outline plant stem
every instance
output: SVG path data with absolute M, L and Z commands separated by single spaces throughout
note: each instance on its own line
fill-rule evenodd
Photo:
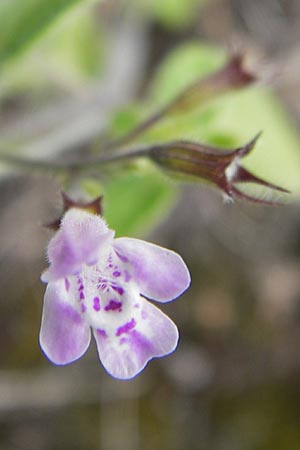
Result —
M 65 173 L 89 170 L 99 166 L 122 162 L 137 158 L 150 156 L 151 152 L 161 146 L 159 145 L 150 145 L 147 146 L 136 148 L 98 155 L 97 157 L 85 160 L 71 162 L 65 161 L 49 161 L 23 157 L 4 153 L 0 153 L 0 162 L 24 169 L 34 170 L 35 169 L 43 171 L 48 171 L 58 173 Z

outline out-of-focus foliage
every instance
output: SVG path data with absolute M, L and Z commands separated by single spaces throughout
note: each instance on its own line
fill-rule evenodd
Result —
M 153 15 L 155 19 L 163 25 L 169 28 L 177 28 L 181 29 L 186 27 L 189 24 L 194 21 L 197 16 L 197 13 L 202 5 L 206 0 L 144 0 L 140 2 L 138 0 L 135 5 L 139 7 L 149 14 Z
M 181 115 L 164 119 L 153 128 L 148 131 L 138 139 L 148 142 L 161 141 L 186 138 L 219 146 L 238 147 L 245 144 L 260 131 L 264 131 L 262 138 L 258 142 L 257 147 L 245 163 L 248 168 L 269 181 L 280 184 L 291 190 L 294 195 L 298 197 L 300 193 L 300 142 L 297 134 L 283 108 L 267 87 L 255 87 L 229 93 L 206 104 L 201 104 L 190 113 L 186 111 Z M 225 60 L 225 54 L 221 49 L 193 42 L 175 49 L 165 60 L 158 69 L 151 85 L 147 101 L 140 105 L 140 109 L 136 107 L 117 115 L 114 124 L 119 123 L 123 129 L 137 119 L 139 110 L 141 117 L 146 116 L 146 111 L 154 110 L 156 104 L 161 106 L 171 100 L 179 91 L 193 81 L 208 74 L 220 67 Z
M 18 53 L 26 49 L 31 42 L 42 33 L 61 15 L 74 5 L 84 2 L 88 2 L 91 0 L 53 0 L 49 1 L 39 0 L 2 0 L 0 7 L 0 62 L 2 66 Z
M 226 54 L 222 48 L 196 41 L 194 42 L 189 42 L 178 47 L 167 55 L 158 68 L 152 81 L 149 91 L 149 99 L 159 105 L 171 101 L 177 95 L 179 91 L 185 88 L 188 84 L 206 76 L 219 69 L 226 61 Z
M 57 6 L 52 11 L 49 6 L 49 15 L 45 33 L 45 26 L 38 29 L 34 35 L 28 34 L 28 38 L 24 39 L 19 43 L 13 44 L 7 37 L 7 45 L 2 42 L 2 57 L 4 61 L 11 63 L 3 66 L 5 70 L 0 74 L 0 94 L 7 96 L 9 93 L 24 92 L 29 89 L 35 91 L 55 84 L 69 90 L 85 82 L 88 77 L 98 75 L 102 68 L 103 42 L 101 28 L 96 25 L 93 15 L 93 9 L 89 1 L 70 1 L 68 6 L 73 6 L 68 12 L 64 14 L 66 6 L 62 11 Z M 39 19 L 39 9 L 31 11 L 33 18 L 36 14 Z M 1 4 L 0 7 L 0 18 L 5 17 L 1 15 Z M 1 42 L 0 44 L 0 57 L 1 55 Z M 51 10 L 54 15 L 50 15 Z M 75 2 L 78 6 L 74 7 Z M 32 43 L 36 45 L 28 45 Z
M 105 185 L 94 180 L 88 179 L 83 180 L 82 186 L 89 195 L 93 198 L 99 195 L 104 195 L 104 215 L 110 227 L 116 230 L 117 235 L 122 236 L 136 236 L 140 234 L 144 234 L 165 218 L 174 202 L 178 191 L 175 184 L 173 184 L 157 171 L 155 171 L 146 164 L 139 164 L 135 169 L 123 174 L 114 174 Z

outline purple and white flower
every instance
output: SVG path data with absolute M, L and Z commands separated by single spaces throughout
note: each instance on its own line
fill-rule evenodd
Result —
M 42 281 L 48 283 L 44 299 L 44 304 L 40 334 L 40 344 L 44 353 L 53 363 L 61 365 L 70 363 L 81 357 L 88 348 L 92 329 L 96 343 L 100 360 L 109 374 L 120 379 L 129 379 L 138 374 L 152 357 L 159 357 L 169 354 L 175 350 L 178 340 L 178 331 L 176 325 L 162 312 L 147 300 L 148 298 L 162 303 L 174 300 L 191 285 L 189 272 L 182 258 L 174 252 L 141 240 L 129 238 L 114 238 L 114 232 L 108 228 L 105 222 L 101 217 L 73 207 L 65 214 L 59 230 L 51 240 L 48 247 L 49 268 L 42 274 Z

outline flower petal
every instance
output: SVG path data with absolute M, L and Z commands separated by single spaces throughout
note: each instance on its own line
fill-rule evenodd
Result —
M 148 298 L 162 302 L 167 302 L 177 297 L 181 294 L 189 287 L 191 279 L 188 269 L 182 258 L 176 253 L 172 251 L 153 244 L 136 239 L 128 238 L 119 238 L 114 241 L 113 246 L 118 256 L 124 265 L 128 265 L 127 270 L 133 278 L 140 290 L 140 293 Z
M 48 257 L 51 264 L 49 269 L 42 274 L 42 281 L 47 282 L 70 275 L 72 275 L 80 272 L 83 263 L 90 265 L 95 264 L 99 258 L 106 256 L 110 249 L 114 236 L 114 232 L 108 229 L 104 221 L 101 217 L 76 208 L 73 208 L 66 213 L 62 221 L 60 229 L 51 240 L 48 247 Z
M 104 367 L 110 375 L 116 378 L 123 379 L 129 379 L 135 376 L 143 370 L 149 360 L 155 357 L 160 357 L 169 354 L 175 350 L 178 340 L 178 331 L 176 326 L 166 315 L 153 305 L 146 300 L 139 298 L 138 303 L 135 303 L 135 308 L 133 312 L 133 317 L 127 322 L 116 328 L 114 335 L 108 335 L 102 330 L 94 330 L 94 334 L 97 346 L 99 357 Z
M 42 321 L 40 333 L 40 346 L 47 357 L 54 363 L 60 365 L 67 364 L 81 357 L 86 351 L 89 345 L 90 339 L 90 329 L 87 323 L 83 319 L 81 315 L 72 305 L 68 299 L 68 294 L 65 288 L 63 279 L 48 284 L 44 299 L 44 303 Z

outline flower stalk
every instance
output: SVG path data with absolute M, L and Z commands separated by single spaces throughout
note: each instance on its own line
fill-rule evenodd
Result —
M 141 123 L 127 134 L 106 144 L 100 153 L 96 157 L 59 162 L 30 159 L 4 153 L 0 154 L 0 161 L 25 169 L 33 169 L 58 173 L 76 174 L 89 171 L 99 172 L 108 166 L 117 163 L 123 163 L 140 158 L 148 158 L 161 168 L 171 173 L 210 183 L 219 189 L 229 198 L 249 200 L 267 204 L 276 204 L 276 202 L 256 198 L 241 191 L 237 185 L 241 183 L 252 183 L 267 187 L 274 191 L 288 192 L 284 189 L 255 176 L 240 165 L 240 160 L 252 150 L 257 140 L 258 136 L 245 146 L 234 150 L 221 149 L 195 142 L 185 141 L 173 141 L 129 148 L 128 144 L 141 134 L 166 117 L 171 117 L 190 112 L 206 101 L 216 97 L 228 91 L 242 88 L 252 84 L 257 80 L 257 76 L 245 68 L 242 54 L 235 54 L 226 65 L 219 70 L 191 84 L 168 104 Z M 117 148 L 119 150 L 108 151 Z
M 0 155 L 0 161 L 20 166 L 24 168 L 34 168 L 48 171 L 51 170 L 72 173 L 91 171 L 99 173 L 106 167 L 113 164 L 126 162 L 141 158 L 148 158 L 157 166 L 169 173 L 183 176 L 187 179 L 206 182 L 218 189 L 228 198 L 235 200 L 245 200 L 268 205 L 281 205 L 280 201 L 263 198 L 243 192 L 239 187 L 249 183 L 271 189 L 272 192 L 289 193 L 287 189 L 267 181 L 253 174 L 241 165 L 241 160 L 252 152 L 261 132 L 245 145 L 235 149 L 228 150 L 190 141 L 173 141 L 165 143 L 130 148 L 109 153 L 104 153 L 88 160 L 69 163 L 65 162 L 58 163 L 26 159 L 8 155 Z

